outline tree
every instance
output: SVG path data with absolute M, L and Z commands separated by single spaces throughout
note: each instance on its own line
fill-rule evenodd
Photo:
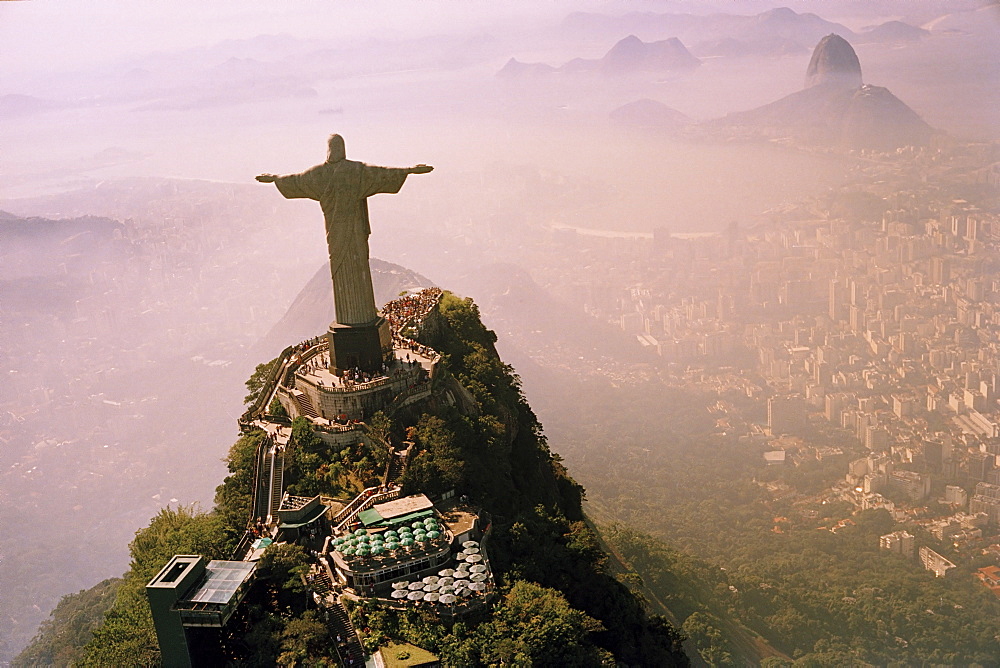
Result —
M 217 513 L 197 513 L 194 508 L 181 506 L 176 509 L 166 508 L 153 518 L 149 526 L 139 531 L 129 548 L 132 559 L 130 569 L 125 575 L 113 605 L 85 648 L 79 666 L 158 666 L 161 659 L 145 590 L 145 584 L 176 554 L 200 554 L 209 559 L 224 558 L 228 545 L 224 522 Z
M 107 611 L 113 604 L 122 581 L 119 577 L 105 580 L 90 589 L 67 595 L 62 598 L 50 615 L 41 625 L 31 644 L 15 658 L 12 666 L 71 666 L 81 660 L 84 646 L 92 639 L 94 629 L 101 624 Z
M 287 419 L 289 415 L 283 404 L 282 404 L 277 396 L 275 396 L 270 403 L 267 411 L 269 415 L 279 419 Z
M 281 597 L 287 601 L 306 591 L 306 586 L 304 580 L 310 569 L 310 560 L 304 548 L 294 544 L 280 543 L 267 547 L 258 562 L 257 577 L 271 586 Z
M 316 611 L 308 610 L 300 617 L 290 620 L 285 626 L 281 634 L 281 653 L 278 658 L 279 665 L 295 668 L 296 666 L 305 665 L 318 668 L 326 666 L 336 666 L 337 662 L 330 658 L 328 649 L 332 646 L 326 625 L 319 620 Z
M 572 666 L 599 665 L 599 653 L 588 637 L 589 633 L 603 629 L 600 623 L 579 610 L 572 608 L 559 591 L 542 587 L 531 582 L 519 581 L 512 586 L 494 612 L 492 619 L 478 628 L 477 636 L 482 644 L 482 657 L 486 664 L 501 663 Z
M 700 656 L 711 666 L 727 666 L 734 665 L 730 648 L 723 638 L 722 633 L 717 626 L 718 620 L 707 614 L 696 612 L 689 616 L 682 626 L 683 632 L 697 645 Z
M 244 399 L 244 404 L 248 405 L 254 403 L 259 397 L 266 383 L 269 374 L 280 358 L 276 358 L 269 362 L 258 364 L 250 377 L 245 383 L 248 393 Z

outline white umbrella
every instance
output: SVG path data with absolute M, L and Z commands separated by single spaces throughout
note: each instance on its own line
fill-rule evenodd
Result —
M 397 589 L 392 592 L 391 597 L 394 599 L 402 599 L 407 597 L 409 593 L 407 590 L 401 589 Z
M 471 581 L 462 579 L 463 580 L 457 580 L 452 584 L 456 589 L 460 589 L 469 585 Z
M 477 564 L 472 566 L 469 570 L 472 573 L 483 573 L 487 571 L 487 567 L 483 564 Z
M 453 576 L 455 571 L 452 569 L 444 569 L 439 572 L 438 575 L 442 577 L 449 577 Z
M 438 576 L 428 576 L 423 578 L 422 582 L 425 584 L 435 584 L 438 582 L 439 578 Z
M 437 591 L 440 587 L 440 585 L 435 583 L 424 584 L 423 591 L 428 592 L 433 592 Z
M 392 583 L 393 589 L 399 590 L 408 588 L 409 583 L 405 581 L 399 581 Z
M 455 578 L 451 577 L 442 577 L 438 582 L 439 585 L 448 585 L 452 584 L 455 580 Z
M 456 595 L 461 596 L 467 596 L 471 595 L 472 591 L 468 588 L 462 588 L 456 591 Z
M 479 582 L 475 582 L 469 585 L 469 589 L 477 592 L 484 591 L 487 587 L 486 583 Z
M 440 596 L 439 599 L 440 602 L 446 604 L 453 604 L 458 598 L 453 594 L 449 593 Z
M 482 582 L 486 580 L 488 576 L 484 573 L 477 573 L 470 576 L 470 581 L 474 583 L 478 582 Z
M 465 557 L 465 561 L 472 563 L 477 563 L 482 561 L 483 559 L 482 555 L 476 554 Z
M 412 591 L 408 594 L 407 598 L 412 601 L 422 600 L 425 595 L 423 591 Z
M 422 590 L 424 583 L 419 581 L 409 583 L 408 589 L 413 590 Z
M 442 586 L 438 591 L 439 594 L 453 594 L 455 591 L 455 587 L 449 585 L 447 586 Z
M 480 548 L 476 547 L 469 547 L 464 550 L 464 554 L 469 555 L 473 554 L 477 554 L 480 552 Z
M 462 546 L 465 548 L 469 548 L 478 547 L 479 545 L 478 541 L 469 540 L 464 542 L 463 541 Z
M 423 600 L 432 602 L 439 600 L 439 594 L 432 592 L 424 594 Z

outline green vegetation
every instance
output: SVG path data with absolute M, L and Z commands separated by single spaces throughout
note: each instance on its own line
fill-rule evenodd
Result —
M 487 621 L 478 624 L 463 622 L 454 623 L 449 628 L 437 622 L 435 616 L 411 610 L 401 611 L 385 608 L 366 602 L 352 608 L 352 617 L 370 628 L 367 639 L 371 650 L 396 638 L 436 652 L 446 664 L 457 668 L 485 665 L 598 666 L 614 660 L 609 653 L 594 646 L 589 640 L 590 633 L 604 629 L 599 622 L 571 606 L 559 591 L 523 581 L 517 581 L 507 589 Z
M 282 404 L 277 396 L 274 396 L 271 401 L 268 407 L 267 412 L 270 417 L 280 420 L 287 420 L 289 416 L 288 412 Z
M 92 640 L 83 648 L 83 656 L 77 664 L 83 666 L 159 666 L 159 651 L 144 587 L 175 554 L 201 554 L 211 559 L 225 558 L 228 541 L 228 533 L 219 515 L 198 513 L 190 508 L 181 507 L 176 509 L 162 509 L 146 528 L 139 531 L 130 546 L 131 564 L 118 590 L 117 595 L 101 626 L 94 631 Z
M 518 379 L 495 353 L 495 335 L 483 326 L 474 303 L 446 295 L 439 311 L 445 324 L 428 343 L 443 353 L 446 370 L 438 388 L 464 392 L 475 408 L 465 413 L 436 398 L 426 414 L 374 415 L 370 422 L 365 443 L 343 448 L 327 445 L 303 418 L 293 422 L 286 472 L 287 490 L 298 495 L 351 493 L 380 476 L 387 463 L 389 440 L 414 439 L 419 450 L 403 479 L 404 490 L 433 493 L 453 489 L 480 504 L 493 526 L 488 544 L 493 569 L 502 583 L 502 599 L 493 607 L 452 622 L 413 610 L 395 611 L 367 601 L 350 611 L 371 649 L 388 640 L 402 640 L 436 652 L 455 666 L 496 665 L 606 665 L 614 659 L 632 665 L 666 666 L 687 664 L 677 632 L 662 618 L 649 616 L 642 601 L 610 574 L 607 557 L 582 513 L 583 490 L 549 451 L 539 423 L 521 393 Z M 160 660 L 144 586 L 175 553 L 202 554 L 209 558 L 227 558 L 241 534 L 251 511 L 257 451 L 266 435 L 254 429 L 238 438 L 226 458 L 229 474 L 216 491 L 216 509 L 200 514 L 188 508 L 162 510 L 131 544 L 132 562 L 103 621 L 77 659 L 78 665 L 153 666 Z M 284 665 L 333 666 L 332 645 L 325 625 L 310 605 L 303 579 L 311 561 L 301 546 L 280 544 L 267 548 L 258 564 L 256 583 L 222 635 L 222 653 L 210 657 L 213 662 L 253 666 Z M 39 657 L 62 626 L 55 618 L 30 651 Z M 260 364 L 247 386 L 258 394 L 269 367 Z M 201 652 L 197 632 L 192 640 Z
M 102 622 L 105 614 L 114 602 L 116 594 L 122 582 L 121 578 L 111 578 L 103 581 L 90 589 L 63 597 L 48 619 L 43 622 L 31 645 L 16 658 L 12 665 L 19 667 L 54 666 L 61 668 L 71 666 L 79 662 L 83 654 L 83 648 L 92 638 L 94 629 Z
M 471 393 L 476 409 L 471 416 L 448 406 L 416 417 L 414 424 L 393 424 L 394 431 L 411 435 L 420 449 L 403 478 L 404 491 L 440 492 L 453 488 L 481 505 L 493 517 L 493 534 L 489 544 L 491 563 L 506 583 L 506 595 L 492 617 L 477 625 L 470 619 L 449 627 L 432 616 L 422 616 L 415 612 L 399 613 L 366 603 L 353 611 L 360 628 L 371 628 L 371 644 L 379 644 L 391 638 L 434 650 L 456 666 L 535 661 L 540 665 L 593 665 L 610 654 L 626 663 L 657 666 L 686 664 L 676 632 L 664 619 L 648 616 L 641 602 L 607 571 L 606 558 L 593 531 L 586 525 L 581 508 L 583 491 L 549 451 L 539 423 L 521 393 L 519 379 L 495 352 L 496 335 L 482 325 L 476 305 L 446 293 L 439 306 L 446 326 L 424 342 L 441 352 L 447 371 Z M 540 636 L 530 612 L 553 619 L 550 635 Z M 545 593 L 538 609 L 523 607 L 526 599 Z M 548 643 L 555 636 L 564 640 Z
M 230 449 L 226 461 L 230 475 L 226 477 L 221 485 L 216 488 L 215 501 L 217 511 L 235 539 L 238 540 L 239 531 L 245 526 L 252 513 L 254 490 L 254 479 L 257 451 L 266 436 L 264 430 L 254 429 L 240 436 Z
M 290 494 L 302 496 L 314 496 L 318 494 L 335 497 L 352 496 L 365 488 L 380 483 L 388 458 L 388 447 L 380 436 L 372 440 L 370 436 L 360 443 L 348 446 L 329 445 L 323 441 L 306 418 L 298 417 L 292 423 L 292 435 L 294 446 L 287 451 L 286 470 L 287 489 Z M 376 426 L 381 425 L 387 420 L 377 413 L 372 421 Z
M 799 467 L 765 468 L 757 446 L 706 433 L 687 413 L 688 433 L 637 433 L 621 423 L 622 447 L 591 457 L 602 475 L 594 493 L 604 501 L 596 508 L 603 521 L 618 522 L 604 533 L 607 540 L 681 623 L 705 659 L 724 666 L 726 654 L 735 660 L 756 650 L 746 648 L 756 635 L 803 665 L 849 665 L 864 662 L 881 665 L 893 662 L 962 665 L 995 663 L 1000 602 L 973 579 L 968 565 L 946 580 L 936 578 L 917 562 L 878 551 L 878 536 L 898 528 L 884 510 L 854 514 L 847 503 L 823 503 L 809 496 L 843 475 L 844 466 L 810 461 Z M 772 495 L 763 484 L 766 479 L 790 485 L 795 493 Z M 846 517 L 856 523 L 833 531 L 828 530 Z M 670 413 L 662 418 L 665 424 L 675 424 Z
M 268 362 L 258 364 L 253 373 L 245 383 L 248 390 L 248 393 L 244 399 L 244 404 L 249 405 L 254 403 L 259 397 L 267 381 L 268 375 L 281 358 L 276 358 Z

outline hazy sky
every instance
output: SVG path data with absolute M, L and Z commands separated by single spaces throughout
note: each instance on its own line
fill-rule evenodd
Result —
M 368 0 L 362 3 L 339 0 L 301 0 L 293 2 L 222 0 L 207 2 L 158 2 L 147 0 L 0 0 L 0 52 L 5 76 L 23 72 L 91 65 L 116 57 L 173 48 L 201 45 L 223 40 L 287 32 L 302 38 L 316 37 L 360 38 L 374 34 L 394 38 L 485 26 L 512 25 L 530 18 L 532 22 L 561 19 L 569 10 L 590 10 L 612 13 L 641 10 L 707 13 L 718 11 L 752 14 L 774 5 L 788 5 L 799 11 L 816 11 L 828 18 L 846 11 L 887 13 L 917 7 L 948 7 L 942 2 L 824 2 L 745 0 L 630 2 L 547 0 L 506 0 L 502 2 L 479 2 L 399 0 Z
M 301 38 L 361 38 L 377 34 L 389 38 L 403 37 L 516 20 L 524 15 L 562 17 L 570 2 L 509 2 L 495 3 L 461 2 L 421 2 L 406 0 L 378 0 L 361 3 L 324 0 L 304 0 L 291 3 L 223 0 L 208 2 L 151 2 L 147 0 L 71 0 L 56 2 L 17 0 L 0 3 L 0 42 L 3 58 L 3 70 L 8 74 L 91 65 L 117 57 L 179 47 L 189 47 L 264 34 L 291 33 Z

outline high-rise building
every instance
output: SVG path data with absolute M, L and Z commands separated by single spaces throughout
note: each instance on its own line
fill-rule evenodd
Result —
M 905 531 L 898 531 L 880 536 L 880 549 L 899 554 L 910 559 L 914 556 L 915 548 L 915 539 L 913 535 Z
M 932 284 L 939 285 L 944 285 L 950 282 L 950 261 L 941 257 L 933 257 L 931 260 L 931 266 L 930 279 Z
M 963 488 L 958 486 L 948 485 L 945 489 L 945 495 L 944 499 L 946 503 L 963 506 L 963 507 L 967 504 L 968 500 L 967 492 Z
M 974 495 L 970 501 L 969 506 L 969 512 L 972 514 L 983 512 L 987 514 L 990 524 L 995 526 L 1000 524 L 1000 485 L 983 482 L 979 482 L 976 486 Z
M 932 571 L 936 577 L 944 577 L 953 569 L 957 566 L 941 555 L 925 546 L 919 549 L 919 554 L 920 560 L 925 569 Z
M 968 463 L 969 479 L 977 481 L 984 481 L 988 473 L 994 468 L 996 456 L 985 453 L 974 453 L 969 456 Z

